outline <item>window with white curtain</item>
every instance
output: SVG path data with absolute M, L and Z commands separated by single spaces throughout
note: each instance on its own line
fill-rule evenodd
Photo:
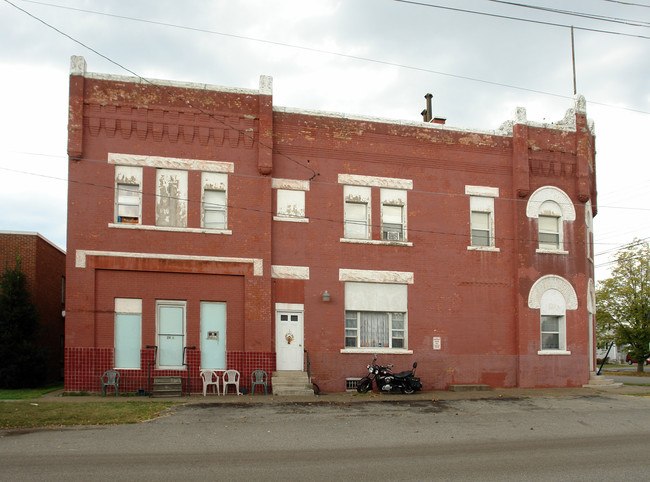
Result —
M 345 348 L 373 349 L 377 348 L 392 349 L 407 349 L 407 285 L 383 283 L 345 282 Z

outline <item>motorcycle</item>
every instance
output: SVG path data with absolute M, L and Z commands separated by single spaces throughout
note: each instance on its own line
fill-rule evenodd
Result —
M 372 382 L 374 380 L 379 391 L 384 392 L 400 392 L 406 394 L 411 394 L 423 387 L 419 378 L 414 376 L 417 365 L 415 361 L 411 370 L 406 371 L 395 374 L 392 371 L 393 364 L 390 364 L 385 366 L 377 365 L 377 359 L 376 354 L 371 365 L 367 365 L 368 374 L 359 381 L 357 388 L 358 393 L 365 393 L 372 389 Z

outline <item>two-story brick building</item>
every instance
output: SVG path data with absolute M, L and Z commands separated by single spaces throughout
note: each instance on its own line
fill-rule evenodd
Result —
M 401 121 L 274 107 L 271 78 L 261 76 L 259 91 L 88 73 L 82 57 L 73 57 L 70 81 L 68 233 L 66 356 L 66 390 L 98 390 L 98 378 L 105 369 L 118 368 L 126 391 L 145 387 L 150 373 L 189 376 L 194 391 L 200 390 L 199 368 L 236 368 L 246 387 L 252 370 L 285 371 L 306 370 L 304 350 L 309 354 L 312 378 L 326 391 L 345 391 L 347 378 L 360 377 L 375 352 L 381 361 L 405 368 L 416 360 L 425 389 L 444 389 L 451 384 L 487 384 L 493 387 L 565 387 L 586 384 L 595 364 L 592 217 L 596 210 L 594 134 L 580 96 L 561 121 L 551 124 L 529 122 L 523 109 L 496 131 L 461 130 L 439 122 Z

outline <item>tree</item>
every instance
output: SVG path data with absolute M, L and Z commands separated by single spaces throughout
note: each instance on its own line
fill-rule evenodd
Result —
M 596 296 L 598 334 L 602 334 L 605 341 L 608 335 L 619 346 L 629 346 L 628 353 L 632 359 L 638 360 L 637 372 L 643 372 L 643 366 L 650 353 L 650 247 L 647 242 L 635 239 L 633 243 L 622 249 L 616 255 L 615 267 L 611 272 L 611 277 L 599 283 Z
M 15 388 L 35 386 L 42 382 L 42 375 L 46 366 L 46 359 L 42 348 L 34 344 L 38 336 L 39 320 L 38 313 L 32 301 L 27 285 L 27 280 L 21 269 L 20 258 L 16 258 L 15 268 L 11 268 L 7 265 L 0 277 L 0 388 Z

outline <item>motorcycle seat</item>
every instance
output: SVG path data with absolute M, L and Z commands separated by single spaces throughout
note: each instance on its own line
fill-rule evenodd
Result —
M 396 378 L 404 378 L 408 377 L 412 375 L 412 371 L 408 370 L 410 371 L 405 371 L 392 375 Z

